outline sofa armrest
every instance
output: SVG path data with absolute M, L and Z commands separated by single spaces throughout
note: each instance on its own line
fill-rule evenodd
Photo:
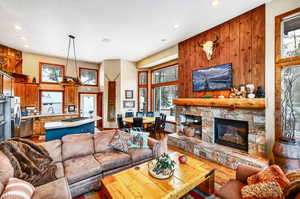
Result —
M 151 150 L 152 148 L 152 150 L 154 157 L 157 157 L 158 155 L 158 151 L 160 146 L 160 142 L 154 139 L 149 137 L 148 140 L 148 145 Z
M 246 184 L 247 184 L 247 178 L 259 172 L 260 170 L 260 169 L 244 165 L 238 165 L 237 169 L 236 170 L 236 180 L 238 180 L 243 183 Z

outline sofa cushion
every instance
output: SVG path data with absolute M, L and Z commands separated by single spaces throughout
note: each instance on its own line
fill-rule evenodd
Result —
M 104 131 L 95 133 L 94 135 L 94 139 L 95 151 L 96 153 L 103 152 L 112 151 L 113 149 L 111 145 L 110 144 L 111 141 L 115 132 L 115 130 L 110 130 L 108 131 Z
M 55 174 L 56 178 L 58 179 L 64 177 L 64 168 L 62 162 L 59 162 L 55 164 L 57 168 Z
M 262 182 L 272 181 L 276 181 L 280 186 L 283 191 L 290 183 L 289 179 L 286 177 L 284 173 L 279 166 L 275 165 L 273 165 L 269 167 L 247 178 L 248 185 L 254 184 Z
M 67 181 L 66 182 L 66 178 L 62 178 L 58 179 L 49 183 L 36 187 L 36 189 L 32 199 L 72 199 Z
M 61 140 L 51 140 L 53 141 L 44 142 L 39 144 L 41 145 L 47 150 L 51 158 L 52 158 L 54 163 L 59 162 L 63 161 L 62 160 L 62 153 L 61 144 L 62 146 Z
M 99 161 L 101 165 L 103 171 L 105 171 L 120 167 L 127 165 L 131 163 L 131 159 L 130 155 L 120 152 L 107 152 L 103 153 L 98 153 L 94 155 L 97 161 Z
M 240 199 L 242 198 L 241 193 L 241 189 L 246 185 L 236 180 L 231 180 L 228 182 L 223 186 L 222 186 L 220 190 L 216 191 L 216 193 L 215 194 L 223 199 Z
M 153 154 L 151 149 L 129 149 L 129 150 L 128 154 L 130 155 L 133 162 L 137 162 L 145 159 L 151 158 L 153 155 Z
M 62 154 L 63 160 L 67 160 L 71 158 L 83 156 L 88 155 L 92 155 L 94 152 L 94 146 L 93 135 L 89 133 L 85 133 L 83 134 L 77 134 L 67 135 L 62 138 Z
M 14 176 L 14 169 L 11 164 L 10 161 L 5 154 L 1 151 L 0 152 L 0 183 L 3 183 L 1 184 L 6 185 L 9 179 L 10 178 Z
M 77 182 L 95 175 L 99 174 L 102 170 L 99 162 L 95 159 L 93 155 L 89 155 L 87 156 L 75 158 L 63 162 L 64 166 L 65 174 L 69 183 L 70 184 Z
M 26 199 L 31 198 L 35 190 L 34 186 L 31 184 L 23 180 L 16 178 L 10 178 L 1 196 L 1 199 Z

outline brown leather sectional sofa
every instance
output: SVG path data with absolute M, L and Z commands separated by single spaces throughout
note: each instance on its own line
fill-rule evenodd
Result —
M 33 199 L 70 199 L 77 196 L 94 189 L 98 189 L 100 185 L 100 179 L 104 177 L 134 166 L 155 158 L 158 154 L 159 142 L 151 138 L 148 139 L 149 149 L 130 149 L 128 154 L 113 150 L 109 144 L 115 131 L 104 131 L 93 134 L 82 134 L 68 135 L 63 137 L 62 140 L 57 140 L 41 143 L 49 153 L 57 167 L 56 174 L 57 180 L 37 187 L 33 197 Z M 0 152 L 0 193 L 9 177 L 13 177 L 13 168 L 8 159 L 4 154 Z

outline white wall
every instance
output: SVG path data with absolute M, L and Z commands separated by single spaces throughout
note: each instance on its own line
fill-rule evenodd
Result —
M 137 105 L 138 107 L 137 100 L 138 95 L 137 86 L 137 69 L 135 63 L 125 60 L 121 60 L 121 91 L 120 89 L 121 95 L 121 105 L 120 109 L 118 113 L 123 114 L 125 114 L 125 112 L 130 111 L 136 112 L 137 110 Z M 123 101 L 125 100 L 131 100 L 135 101 L 135 108 L 127 109 L 128 108 L 123 108 Z M 126 99 L 125 96 L 125 90 L 133 90 L 133 99 Z
M 275 137 L 275 17 L 286 12 L 294 9 L 300 7 L 300 0 L 274 0 L 266 4 L 266 49 L 265 47 L 266 53 L 266 57 L 265 61 L 266 65 L 265 81 L 266 85 L 266 96 L 267 100 L 266 117 L 266 125 L 267 139 L 269 154 L 271 154 L 271 152 Z

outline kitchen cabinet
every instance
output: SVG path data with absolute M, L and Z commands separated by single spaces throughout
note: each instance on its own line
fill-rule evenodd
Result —
M 22 74 L 22 52 L 18 50 L 14 49 L 1 45 L 0 46 L 0 69 L 6 72 L 21 74 Z
M 39 91 L 38 84 L 30 83 L 15 83 L 14 90 L 14 95 L 20 97 L 21 103 L 21 107 L 38 107 L 39 101 Z
M 78 99 L 78 87 L 74 86 L 65 86 L 65 90 L 64 94 L 65 98 L 65 106 L 74 105 L 78 106 L 77 105 Z

